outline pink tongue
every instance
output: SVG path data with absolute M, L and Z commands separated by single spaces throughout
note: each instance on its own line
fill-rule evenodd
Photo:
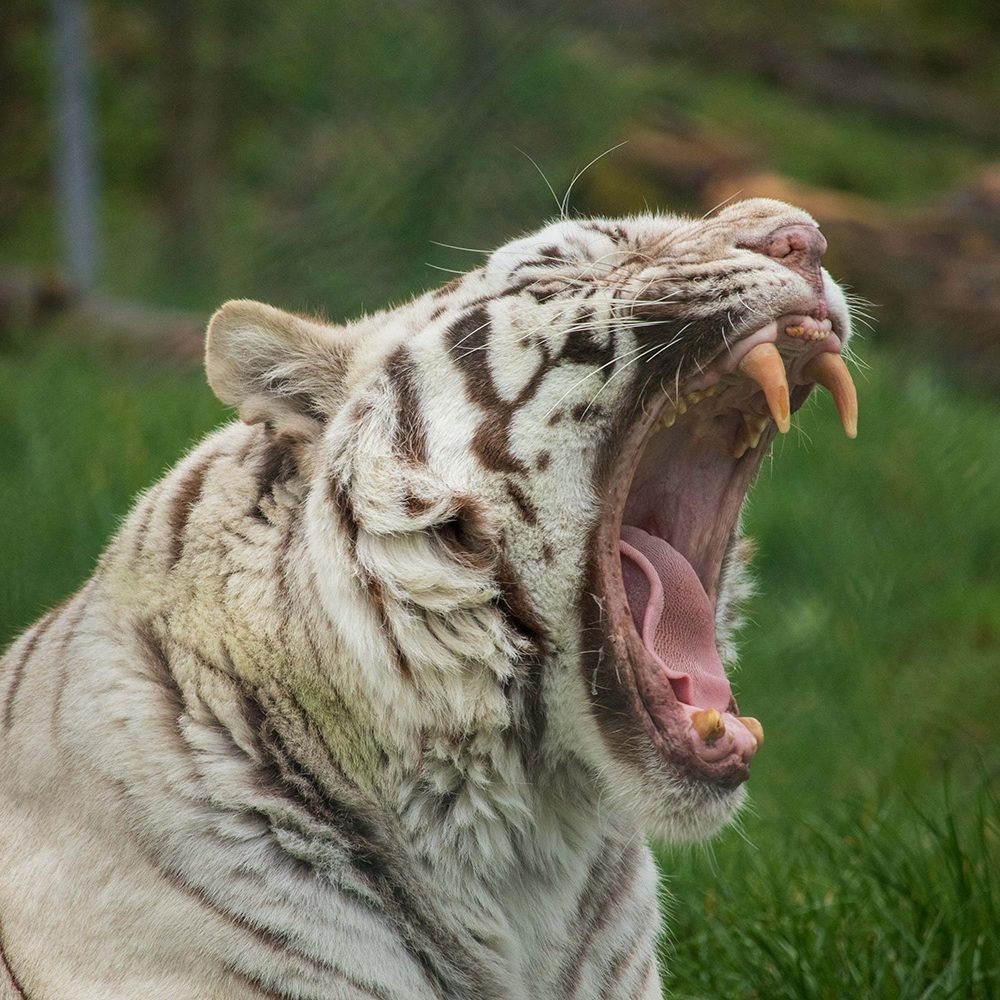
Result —
M 707 595 L 690 563 L 667 542 L 636 527 L 622 525 L 620 546 L 624 584 L 631 612 L 646 649 L 660 661 L 679 700 L 693 706 L 727 711 L 732 699 L 731 689 L 716 647 L 714 615 Z

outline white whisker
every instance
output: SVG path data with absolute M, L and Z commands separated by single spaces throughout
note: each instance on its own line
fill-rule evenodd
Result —
M 593 159 L 584 167 L 575 174 L 570 183 L 566 191 L 563 199 L 560 205 L 560 217 L 565 219 L 569 201 L 575 183 L 579 180 L 588 169 L 601 159 L 625 145 L 628 140 L 626 140 L 611 147 L 600 154 Z
M 544 172 L 538 164 L 526 151 L 515 145 L 515 149 L 527 158 L 536 169 L 546 185 L 556 204 L 557 210 L 560 211 L 560 217 L 562 217 L 561 206 L 558 197 Z

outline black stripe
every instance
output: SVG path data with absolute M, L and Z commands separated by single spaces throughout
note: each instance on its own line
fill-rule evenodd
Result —
M 589 329 L 575 329 L 568 334 L 558 360 L 570 363 L 591 366 L 595 369 L 594 374 L 604 381 L 611 377 L 614 366 L 610 363 L 615 359 L 618 345 L 614 336 L 608 336 L 606 345 L 600 344 L 600 332 Z M 583 307 L 576 312 L 574 325 L 590 324 L 593 319 L 593 310 Z
M 266 982 L 263 976 L 243 971 L 229 963 L 226 970 L 245 986 L 254 990 L 256 994 L 268 1000 L 321 1000 L 318 994 L 304 993 L 293 987 L 287 990 L 280 986 L 273 986 Z M 352 991 L 351 997 L 356 996 L 362 1000 L 393 1000 L 387 994 L 377 988 L 364 985 L 348 977 L 344 973 L 337 971 L 334 975 L 339 986 L 346 987 Z M 333 984 L 324 982 L 325 987 Z
M 167 519 L 170 535 L 170 554 L 169 567 L 173 568 L 182 557 L 184 545 L 184 532 L 192 512 L 200 499 L 207 470 L 217 456 L 213 453 L 202 458 L 184 475 L 176 491 L 170 498 L 167 513 Z
M 275 954 L 297 959 L 314 972 L 342 974 L 339 968 L 298 948 L 289 934 L 258 925 L 251 919 L 230 909 L 212 896 L 206 888 L 191 880 L 178 870 L 166 866 L 150 845 L 141 840 L 134 840 L 135 845 L 162 878 L 175 888 L 182 891 L 203 907 L 228 924 L 252 936 L 259 944 Z M 172 704 L 172 720 L 175 724 L 175 734 L 184 750 L 188 750 L 177 723 L 185 707 L 183 695 L 175 680 L 163 645 L 154 633 L 150 623 L 146 623 L 138 629 L 138 636 L 147 653 L 144 662 L 153 669 L 153 681 L 158 682 Z M 255 700 L 247 696 L 243 709 L 244 717 L 252 724 L 255 711 L 262 718 L 263 711 Z M 222 670 L 199 657 L 200 664 L 218 671 Z
M 148 532 L 151 520 L 159 499 L 159 490 L 154 494 L 146 497 L 141 512 L 137 511 L 134 516 L 140 518 L 134 536 L 132 551 L 132 558 L 138 558 L 142 552 Z
M 515 413 L 535 396 L 545 376 L 556 362 L 542 340 L 537 345 L 543 356 L 539 366 L 515 400 L 509 401 L 502 398 L 493 381 L 484 351 L 492 334 L 489 313 L 485 307 L 479 306 L 467 310 L 448 328 L 449 355 L 463 375 L 467 398 L 486 412 L 475 432 L 471 444 L 472 451 L 486 468 L 495 471 L 527 475 L 529 470 L 511 451 L 510 428 Z
M 505 481 L 505 487 L 508 495 L 517 508 L 523 520 L 529 525 L 537 525 L 538 517 L 537 508 L 528 496 L 509 476 Z
M 169 703 L 173 720 L 176 721 L 187 709 L 186 701 L 171 668 L 169 658 L 161 641 L 156 634 L 151 622 L 143 622 L 136 625 L 136 636 L 147 654 L 143 662 L 153 668 L 152 680 L 158 685 L 165 695 Z
M 271 986 L 265 982 L 261 976 L 245 972 L 237 968 L 230 962 L 226 967 L 226 971 L 232 976 L 239 981 L 242 986 L 254 990 L 254 996 L 261 996 L 268 1000 L 318 1000 L 315 996 L 306 995 L 299 992 L 288 992 Z
M 432 297 L 437 298 L 447 295 L 459 288 L 463 284 L 464 276 L 457 276 L 442 286 L 432 291 Z
M 572 997 L 578 992 L 582 979 L 582 970 L 593 940 L 606 925 L 625 897 L 632 891 L 633 883 L 628 876 L 634 872 L 638 857 L 638 845 L 632 844 L 627 847 L 609 863 L 608 856 L 603 848 L 591 868 L 579 899 L 577 917 L 574 923 L 580 934 L 576 950 L 563 965 L 561 977 L 566 997 Z
M 418 962 L 436 996 L 461 998 L 471 994 L 461 985 L 473 981 L 474 963 L 457 940 L 426 913 L 426 905 L 415 903 L 416 893 L 406 877 L 389 858 L 406 855 L 402 846 L 391 843 L 385 832 L 384 818 L 373 812 L 347 778 L 341 774 L 337 791 L 302 764 L 283 731 L 290 725 L 311 747 L 326 748 L 320 735 L 313 730 L 305 712 L 294 700 L 283 702 L 280 714 L 273 716 L 255 694 L 240 689 L 245 701 L 240 711 L 256 738 L 257 764 L 263 785 L 285 801 L 291 801 L 314 821 L 319 821 L 347 851 L 350 860 L 346 873 L 357 878 L 357 889 L 350 886 L 350 879 L 339 883 L 338 890 L 349 895 L 360 905 L 379 914 L 394 926 L 412 957 Z M 334 759 L 327 757 L 323 769 L 340 774 Z M 219 668 L 202 661 L 206 666 L 234 676 L 235 667 Z
M 10 1000 L 31 1000 L 31 995 L 25 986 L 18 979 L 13 970 L 10 959 L 6 951 L 2 934 L 2 927 L 0 927 L 0 986 L 5 986 L 4 982 L 15 991 Z
M 350 870 L 358 877 L 364 893 L 353 897 L 366 907 L 374 907 L 393 923 L 411 956 L 418 962 L 430 987 L 441 997 L 463 998 L 477 994 L 472 984 L 476 982 L 476 964 L 461 943 L 427 912 L 435 904 L 418 890 L 393 858 L 407 856 L 405 848 L 393 842 L 382 815 L 374 812 L 329 756 L 323 769 L 339 774 L 337 791 L 303 766 L 273 719 L 264 717 L 260 732 L 262 756 L 269 762 L 269 780 L 287 797 L 290 791 L 308 813 L 341 835 L 350 855 Z M 325 747 L 321 736 L 313 731 L 306 712 L 292 701 L 299 716 L 296 727 L 314 745 Z M 281 721 L 287 725 L 290 706 L 285 705 Z M 350 886 L 341 883 L 341 891 L 350 892 Z
M 524 693 L 525 705 L 528 710 L 528 731 L 535 741 L 541 738 L 544 721 L 541 702 L 541 667 L 550 639 L 537 614 L 522 580 L 505 555 L 499 555 L 496 560 L 495 578 L 501 592 L 501 597 L 498 607 L 509 627 L 530 645 L 532 652 L 525 656 L 525 664 L 528 668 Z
M 629 949 L 619 953 L 614 959 L 606 971 L 604 975 L 599 993 L 600 997 L 611 997 L 614 989 L 618 988 L 623 982 L 628 972 L 634 968 L 635 959 L 644 947 L 652 948 L 644 932 L 637 931 Z M 647 955 L 636 983 L 637 987 L 643 983 L 643 973 L 647 972 L 651 955 Z
M 284 532 L 275 552 L 275 560 L 277 568 L 277 581 L 278 599 L 281 606 L 279 610 L 283 613 L 290 613 L 292 609 L 292 604 L 288 582 L 289 576 L 289 557 L 293 544 L 302 522 L 301 518 L 295 517 L 292 522 L 284 527 Z
M 397 398 L 396 424 L 394 438 L 394 450 L 405 459 L 415 463 L 425 464 L 427 460 L 427 432 L 419 397 L 413 375 L 413 360 L 407 348 L 402 345 L 391 355 L 386 364 L 386 373 Z
M 393 659 L 401 675 L 412 682 L 413 676 L 412 667 L 400 646 L 387 611 L 382 584 L 377 578 L 371 576 L 357 560 L 356 548 L 359 531 L 359 525 L 351 500 L 348 486 L 332 478 L 328 483 L 328 496 L 331 502 L 340 513 L 347 538 L 350 557 L 379 621 L 380 631 L 390 647 Z
M 264 444 L 264 449 L 256 471 L 257 498 L 250 512 L 251 516 L 264 523 L 270 523 L 262 505 L 269 500 L 274 503 L 274 492 L 276 487 L 291 480 L 297 473 L 297 464 L 294 453 L 288 442 L 275 438 L 267 438 Z
M 7 699 L 4 712 L 3 727 L 5 731 L 9 731 L 13 721 L 14 701 L 20 684 L 23 679 L 24 668 L 40 641 L 57 618 L 65 606 L 65 602 L 49 612 L 33 627 L 33 631 L 22 653 L 15 662 L 13 670 L 13 679 L 7 690 Z
M 62 700 L 65 688 L 68 681 L 68 649 L 85 614 L 88 606 L 87 595 L 92 586 L 89 582 L 71 601 L 78 605 L 71 618 L 62 628 L 57 655 L 58 667 L 58 674 L 52 702 L 51 720 L 55 741 L 58 745 L 58 731 Z
M 140 849 L 154 866 L 159 875 L 175 888 L 183 892 L 205 909 L 231 926 L 251 936 L 255 942 L 273 954 L 293 959 L 315 974 L 326 977 L 333 975 L 360 990 L 365 989 L 352 981 L 340 968 L 301 949 L 294 944 L 289 934 L 259 925 L 244 915 L 234 912 L 212 897 L 205 888 L 191 881 L 178 872 L 167 868 L 147 849 L 139 845 Z M 380 1000 L 391 1000 L 382 993 L 369 990 L 366 995 L 373 996 Z

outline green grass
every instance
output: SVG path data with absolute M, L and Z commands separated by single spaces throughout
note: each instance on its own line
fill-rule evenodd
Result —
M 661 852 L 672 900 L 671 938 L 663 944 L 666 987 L 675 998 L 784 997 L 998 998 L 1000 815 L 995 794 L 1000 757 L 996 719 L 1000 718 L 1000 463 L 995 461 L 1000 405 L 943 383 L 934 370 L 893 353 L 866 351 L 873 369 L 859 380 L 862 432 L 855 443 L 843 438 L 828 397 L 808 405 L 762 475 L 750 504 L 749 529 L 758 541 L 759 596 L 752 602 L 737 690 L 743 710 L 762 719 L 768 740 L 752 771 L 752 805 L 740 824 L 706 848 Z M 147 485 L 225 415 L 198 371 L 153 367 L 69 344 L 64 333 L 8 344 L 1 354 L 0 510 L 7 528 L 0 542 L 0 640 L 4 641 L 82 582 L 137 491 Z
M 671 939 L 661 949 L 665 986 L 676 1000 L 714 1000 L 719 997 L 770 1000 L 869 998 L 984 1000 L 1000 996 L 1000 802 L 985 789 L 928 813 L 892 795 L 877 807 L 858 798 L 804 817 L 796 800 L 785 805 L 781 820 L 747 824 L 758 831 L 751 841 L 728 840 L 713 853 L 664 860 L 664 869 L 678 873 L 668 880 Z
M 135 362 L 116 363 L 108 355 L 69 346 L 66 340 L 43 338 L 0 353 L 0 426 L 4 427 L 0 440 L 0 511 L 5 529 L 0 536 L 0 647 L 51 605 L 55 605 L 83 583 L 138 491 L 151 484 L 224 414 L 198 371 L 155 368 Z

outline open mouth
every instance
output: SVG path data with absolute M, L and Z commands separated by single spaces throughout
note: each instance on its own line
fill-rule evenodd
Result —
M 763 729 L 755 718 L 740 716 L 720 655 L 716 635 L 716 615 L 724 563 L 733 542 L 742 505 L 774 433 L 789 430 L 791 414 L 802 405 L 815 383 L 831 391 L 848 437 L 856 435 L 857 403 L 854 386 L 840 353 L 842 344 L 832 320 L 805 315 L 785 315 L 741 338 L 675 391 L 667 394 L 630 429 L 611 475 L 608 514 L 598 532 L 598 568 L 603 580 L 609 636 L 618 663 L 627 663 L 654 747 L 675 766 L 700 777 L 731 785 L 748 777 L 748 763 L 763 742 Z

